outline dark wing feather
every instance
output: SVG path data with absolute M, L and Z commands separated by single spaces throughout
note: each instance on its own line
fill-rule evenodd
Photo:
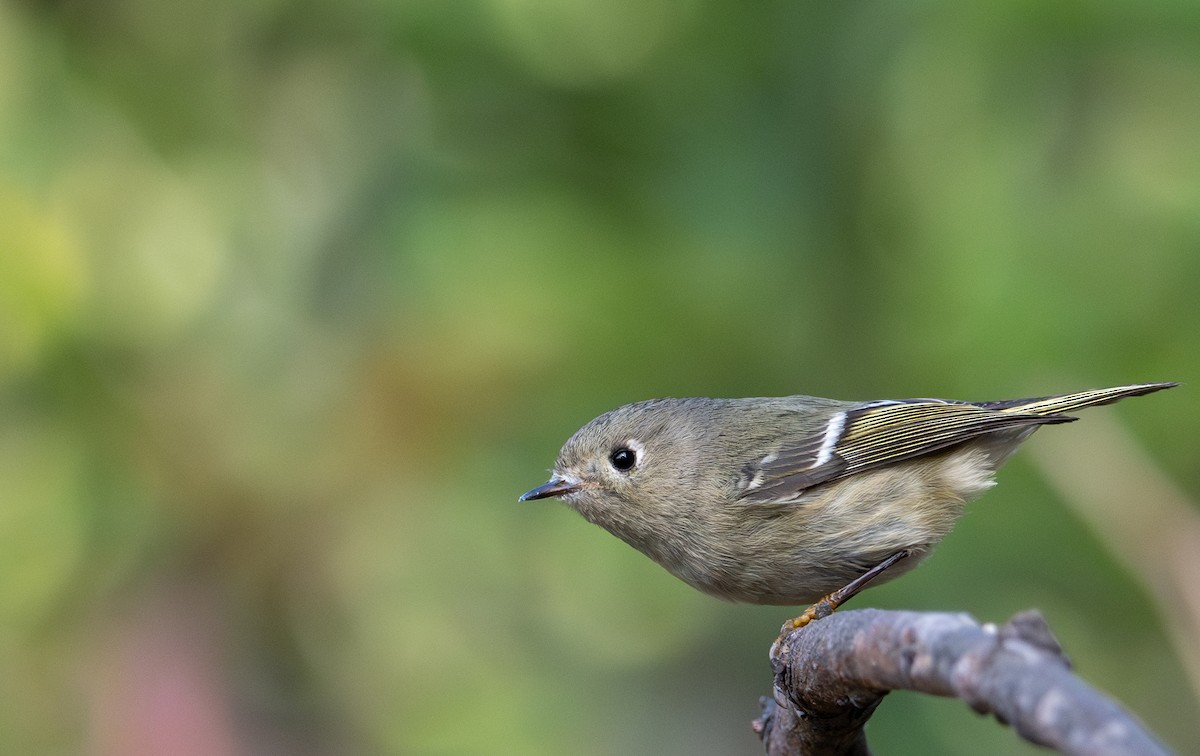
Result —
M 741 499 L 754 503 L 793 501 L 808 488 L 867 470 L 924 455 L 994 432 L 1042 424 L 1068 422 L 1075 418 L 1055 414 L 1038 415 L 999 410 L 972 404 L 927 399 L 865 403 L 834 415 L 823 431 L 787 444 L 778 452 L 761 460 L 749 470 Z

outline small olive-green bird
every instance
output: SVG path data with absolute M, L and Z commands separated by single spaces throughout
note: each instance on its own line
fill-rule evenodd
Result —
M 548 482 L 521 495 L 521 501 L 557 496 L 588 520 L 607 529 L 698 590 L 724 599 L 759 604 L 804 604 L 823 601 L 792 622 L 796 627 L 835 608 L 871 581 L 891 580 L 915 566 L 952 528 L 967 502 L 994 485 L 993 473 L 1040 426 L 1077 420 L 1065 413 L 1175 386 L 1171 383 L 1149 383 L 1038 398 L 980 403 L 927 399 L 851 402 L 804 396 L 734 399 L 689 398 L 642 401 L 617 408 L 585 424 L 563 446 Z

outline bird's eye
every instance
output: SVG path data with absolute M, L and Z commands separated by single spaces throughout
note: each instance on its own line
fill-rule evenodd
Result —
M 637 459 L 636 453 L 631 449 L 623 447 L 612 452 L 610 456 L 610 462 L 615 469 L 622 472 L 626 472 L 630 470 L 635 466 Z

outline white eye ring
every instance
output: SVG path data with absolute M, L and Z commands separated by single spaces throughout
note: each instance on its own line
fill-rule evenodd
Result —
M 628 473 L 641 463 L 644 457 L 644 445 L 636 439 L 630 439 L 622 445 L 615 448 L 609 457 L 610 465 L 619 472 Z

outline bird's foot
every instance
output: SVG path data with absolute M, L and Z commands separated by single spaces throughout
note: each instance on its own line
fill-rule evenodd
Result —
M 872 581 L 896 563 L 910 556 L 910 550 L 906 549 L 894 553 L 848 584 L 825 596 L 805 610 L 801 615 L 785 622 L 781 629 L 780 638 L 793 630 L 806 626 L 814 620 L 821 619 L 830 615 L 839 607 L 862 590 Z

